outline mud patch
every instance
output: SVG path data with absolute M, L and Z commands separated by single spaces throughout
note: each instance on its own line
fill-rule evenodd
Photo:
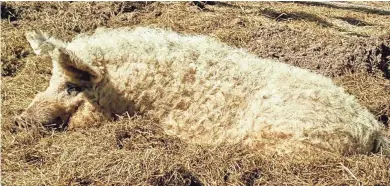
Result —
M 120 4 L 119 2 L 118 12 L 123 13 L 128 13 L 133 12 L 137 10 L 141 10 L 147 6 L 148 5 L 154 2 L 121 2 Z
M 321 26 L 327 27 L 331 27 L 333 25 L 332 24 L 323 19 L 318 16 L 311 14 L 303 12 L 296 12 L 286 13 L 277 11 L 267 8 L 260 11 L 261 14 L 269 18 L 275 19 L 276 21 L 280 21 L 299 20 L 303 20 L 316 23 L 317 24 Z
M 346 22 L 351 25 L 358 26 L 372 26 L 373 24 L 368 23 L 364 21 L 354 18 L 350 17 L 335 17 L 333 18 L 339 19 Z
M 253 186 L 255 184 L 255 180 L 260 178 L 261 176 L 261 170 L 258 168 L 254 169 L 243 173 L 242 177 L 241 175 L 241 179 L 245 186 Z
M 1 19 L 4 20 L 9 20 L 11 22 L 18 20 L 20 17 L 16 9 L 15 9 L 10 5 L 5 2 L 1 2 Z
M 11 56 L 5 56 L 3 60 L 2 58 L 2 70 L 1 75 L 4 76 L 15 76 L 18 69 L 20 69 L 23 65 L 24 63 L 20 61 L 31 53 L 29 51 L 24 49 L 25 48 L 21 48 L 17 47 L 19 48 L 14 48 L 13 52 L 12 50 L 13 55 Z
M 76 178 L 68 182 L 69 184 L 67 185 L 73 185 L 88 186 L 94 184 L 94 181 L 88 178 Z
M 386 78 L 389 79 L 390 79 L 390 37 L 388 41 L 387 39 L 387 43 L 384 43 L 379 46 L 376 52 L 379 56 L 380 58 L 380 62 L 378 65 L 379 68 L 383 71 Z
M 365 12 L 371 14 L 386 15 L 390 15 L 390 11 L 386 10 L 379 9 L 362 6 L 357 5 L 353 6 L 352 4 L 348 5 L 347 3 L 340 3 L 336 4 L 319 2 L 295 2 L 314 6 L 321 6 L 330 8 L 339 9 L 350 10 L 360 12 Z
M 383 115 L 380 116 L 378 120 L 382 122 L 386 128 L 389 128 L 389 117 L 388 116 L 383 114 Z
M 190 4 L 195 6 L 202 10 L 208 10 L 206 7 L 206 5 L 213 5 L 217 4 L 217 2 L 211 1 L 192 1 Z
M 374 74 L 380 74 L 383 76 L 388 76 L 388 48 L 390 44 L 388 41 L 376 38 L 348 37 L 334 35 L 330 36 L 316 34 L 309 30 L 305 32 L 300 32 L 284 27 L 261 27 L 255 32 L 253 40 L 248 43 L 248 48 L 262 57 L 273 58 L 295 66 L 311 70 L 329 77 L 343 76 L 347 72 L 352 72 L 365 71 Z

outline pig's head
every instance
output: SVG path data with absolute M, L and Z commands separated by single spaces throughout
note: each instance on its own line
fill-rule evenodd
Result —
M 67 44 L 59 40 L 53 38 L 47 37 L 47 35 L 40 32 L 28 32 L 26 37 L 34 51 L 37 55 L 50 55 L 53 63 L 52 75 L 49 86 L 44 92 L 38 93 L 26 110 L 18 116 L 15 117 L 15 123 L 19 125 L 40 124 L 44 126 L 50 126 L 57 127 L 64 126 L 75 127 L 71 124 L 78 125 L 86 125 L 100 119 L 102 115 L 98 106 L 90 97 L 86 96 L 85 91 L 90 91 L 96 87 L 102 79 L 104 74 L 102 68 L 82 61 L 71 51 L 66 48 Z

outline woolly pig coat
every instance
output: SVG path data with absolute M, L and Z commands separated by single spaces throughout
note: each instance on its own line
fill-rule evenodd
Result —
M 67 50 L 71 51 L 84 63 L 94 68 L 103 75 L 97 84 L 93 84 L 92 90 L 84 93 L 99 110 L 107 115 L 130 113 L 146 113 L 159 121 L 167 133 L 177 136 L 189 142 L 216 145 L 223 143 L 241 143 L 250 147 L 267 151 L 289 152 L 297 150 L 316 148 L 341 153 L 366 153 L 377 149 L 379 144 L 385 144 L 386 139 L 382 136 L 380 124 L 368 110 L 359 104 L 355 98 L 347 93 L 340 87 L 334 85 L 330 79 L 306 70 L 272 60 L 260 58 L 243 50 L 228 46 L 210 37 L 185 35 L 160 29 L 142 28 L 131 29 L 126 28 L 110 29 L 99 29 L 92 35 L 80 35 L 71 42 L 63 45 Z

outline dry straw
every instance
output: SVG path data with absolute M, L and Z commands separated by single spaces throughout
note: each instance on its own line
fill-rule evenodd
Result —
M 2 131 L 1 184 L 6 185 L 183 185 L 337 185 L 369 184 L 388 185 L 390 176 L 390 158 L 379 155 L 354 155 L 343 157 L 327 154 L 316 156 L 308 154 L 285 157 L 257 154 L 238 146 L 224 146 L 216 147 L 188 144 L 174 137 L 165 135 L 156 120 L 146 118 L 124 119 L 95 127 L 73 131 L 46 131 L 39 128 L 18 129 L 13 127 L 11 119 L 21 109 L 25 108 L 37 92 L 45 89 L 50 77 L 50 60 L 34 56 L 23 35 L 27 30 L 36 29 L 44 30 L 60 38 L 70 39 L 79 33 L 92 32 L 96 27 L 103 26 L 111 27 L 152 25 L 185 33 L 207 34 L 233 46 L 243 47 L 260 56 L 273 58 L 332 77 L 340 85 L 353 95 L 374 114 L 386 123 L 390 114 L 389 79 L 385 77 L 385 62 L 388 58 L 390 21 L 389 16 L 360 10 L 292 3 L 265 2 L 237 3 L 218 3 L 214 5 L 206 5 L 202 8 L 189 3 L 164 3 L 106 2 L 102 3 L 68 2 L 38 3 L 22 2 L 2 2 L 1 28 L 2 32 L 1 56 L 2 66 Z M 390 8 L 389 2 L 366 2 L 368 6 Z M 339 17 L 356 19 L 367 24 L 351 24 Z

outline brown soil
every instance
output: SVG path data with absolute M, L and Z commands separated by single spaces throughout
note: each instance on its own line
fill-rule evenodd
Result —
M 209 35 L 231 45 L 244 48 L 261 57 L 273 58 L 302 68 L 306 68 L 329 77 L 353 95 L 388 127 L 390 112 L 390 14 L 364 9 L 343 8 L 306 3 L 256 2 L 177 3 L 159 2 L 62 2 L 49 3 L 37 2 L 1 2 L 1 47 L 2 77 L 1 91 L 2 111 L 2 129 L 1 184 L 8 185 L 206 185 L 357 185 L 365 184 L 374 185 L 390 185 L 390 158 L 376 154 L 345 156 L 326 154 L 320 156 L 291 154 L 291 157 L 268 156 L 237 146 L 212 147 L 189 144 L 174 137 L 165 135 L 156 121 L 146 118 L 124 118 L 118 121 L 105 123 L 97 127 L 75 131 L 49 131 L 38 128 L 19 129 L 13 126 L 12 117 L 28 105 L 37 92 L 46 89 L 50 75 L 50 59 L 35 56 L 24 37 L 25 32 L 34 29 L 42 30 L 68 41 L 79 33 L 90 33 L 98 27 L 149 26 L 168 28 L 184 33 Z M 390 7 L 390 2 L 365 2 L 364 5 L 380 8 Z

